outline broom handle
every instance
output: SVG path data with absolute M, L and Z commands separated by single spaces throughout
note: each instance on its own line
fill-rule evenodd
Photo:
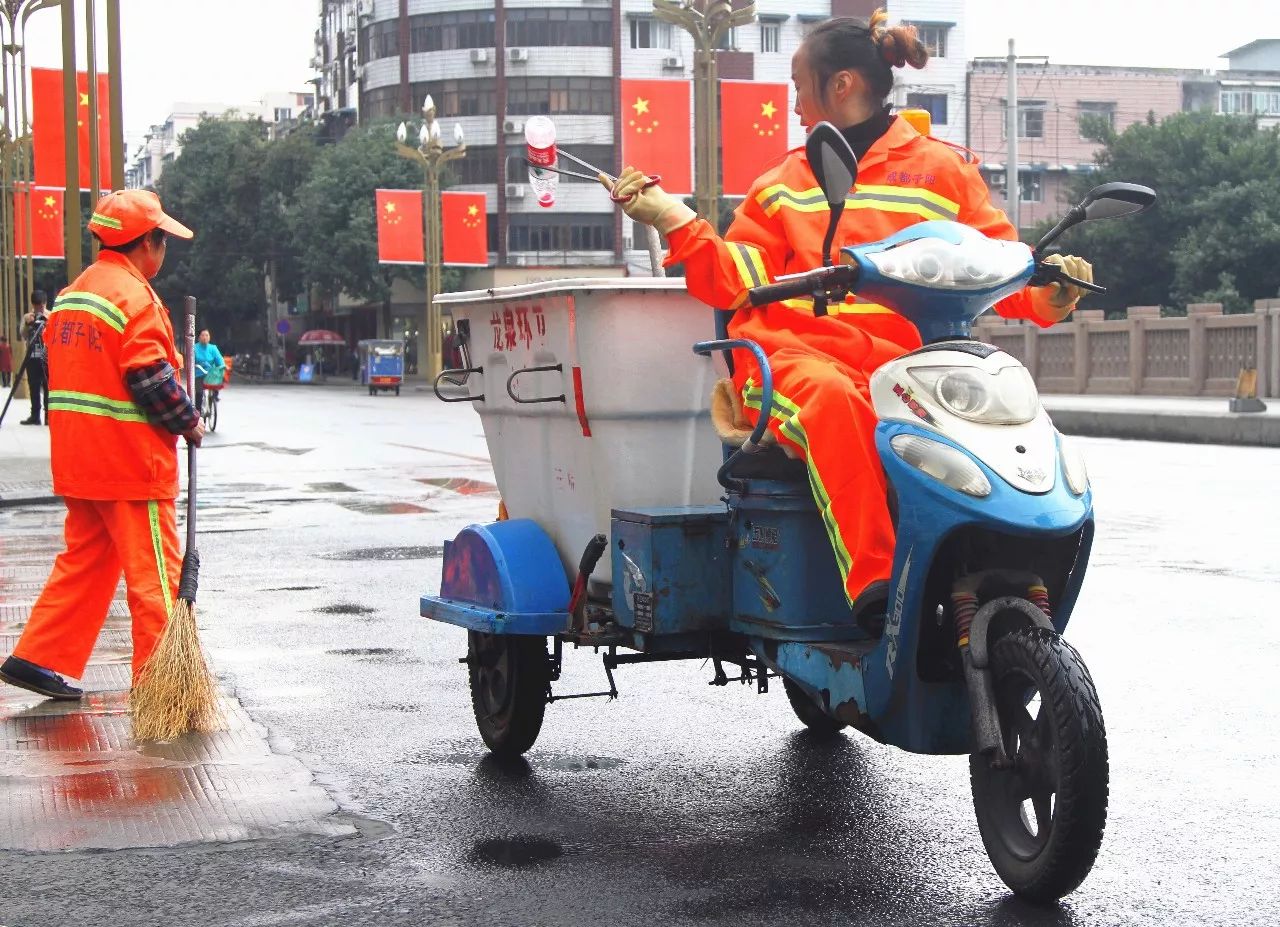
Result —
M 195 380 L 196 374 L 194 356 L 196 309 L 196 298 L 188 295 L 184 298 L 185 320 L 185 373 L 187 394 L 191 401 L 195 402 Z M 186 522 L 186 548 L 188 552 L 196 550 L 196 494 L 197 480 L 196 457 L 197 446 L 188 439 L 187 444 L 188 488 Z

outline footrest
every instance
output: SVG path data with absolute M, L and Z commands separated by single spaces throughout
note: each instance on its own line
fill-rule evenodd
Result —
M 479 632 L 494 634 L 550 636 L 569 631 L 570 616 L 567 611 L 551 612 L 504 612 L 464 602 L 433 596 L 423 596 L 420 601 L 420 616 Z

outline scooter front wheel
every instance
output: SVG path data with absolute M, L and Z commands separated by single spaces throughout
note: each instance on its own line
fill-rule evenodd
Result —
M 783 678 L 784 688 L 790 704 L 796 716 L 815 737 L 824 738 L 834 737 L 847 726 L 826 714 L 801 687 L 789 679 Z
M 981 836 L 996 872 L 1015 893 L 1031 901 L 1052 902 L 1074 890 L 1090 872 L 1099 850 L 1106 821 L 1109 773 L 1106 737 L 1099 701 L 1092 679 L 1078 652 L 1051 630 L 1028 627 L 1005 635 L 992 646 L 990 661 L 1000 726 L 1009 767 L 999 769 L 987 755 L 973 754 L 970 761 L 972 793 Z
M 494 754 L 502 759 L 518 757 L 530 749 L 538 737 L 543 720 L 550 677 L 550 667 L 545 638 L 520 635 L 499 635 L 470 631 L 468 635 L 468 660 L 471 697 L 478 729 L 485 743 Z

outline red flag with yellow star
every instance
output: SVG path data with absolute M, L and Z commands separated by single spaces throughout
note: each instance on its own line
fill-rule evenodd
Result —
M 424 228 L 421 190 L 376 189 L 376 196 L 379 263 L 423 265 L 424 261 Z
M 14 190 L 14 255 L 24 257 L 29 254 L 35 259 L 63 259 L 65 255 L 63 216 L 64 191 L 60 188 L 46 188 L 36 187 L 29 193 L 26 187 Z M 31 216 L 30 235 L 28 239 L 28 208 Z
M 787 152 L 788 85 L 784 84 L 762 83 L 739 81 L 721 81 L 721 123 L 723 159 L 723 194 L 730 196 L 746 196 L 752 183 L 768 168 Z
M 625 79 L 621 81 L 622 164 L 633 166 L 651 175 L 661 175 L 663 189 L 672 194 L 692 194 L 691 124 L 690 85 L 687 81 L 663 80 L 635 80 Z
M 66 181 L 62 70 L 33 68 L 31 72 L 32 88 L 32 124 L 35 182 L 37 186 L 65 187 Z M 77 123 L 79 127 L 79 184 L 81 190 L 90 190 L 89 120 L 89 77 L 87 72 L 77 72 Z M 104 192 L 111 188 L 110 156 L 111 130 L 109 118 L 109 79 L 105 73 L 98 74 L 99 167 L 100 187 Z
M 483 193 L 449 191 L 442 193 L 442 209 L 441 216 L 443 235 L 443 263 L 447 265 L 484 266 L 488 265 L 488 241 L 486 199 Z

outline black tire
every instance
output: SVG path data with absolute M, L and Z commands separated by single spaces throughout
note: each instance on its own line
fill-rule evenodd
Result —
M 368 387 L 368 392 L 370 396 L 376 396 L 376 388 L 372 386 Z
M 800 686 L 785 677 L 783 683 L 787 697 L 796 716 L 813 735 L 823 738 L 831 738 L 839 734 L 847 725 L 827 715 Z
M 522 755 L 534 745 L 543 722 L 550 676 L 550 667 L 545 638 L 519 635 L 495 635 L 472 631 L 468 635 L 469 675 L 472 704 L 479 732 L 488 748 L 499 758 L 513 758 Z
M 395 395 L 398 396 L 400 395 L 400 387 L 396 385 L 395 390 Z
M 1010 769 L 995 769 L 986 757 L 974 753 L 970 759 L 972 791 L 980 833 L 994 868 L 1009 888 L 1029 902 L 1053 902 L 1077 888 L 1096 861 L 1106 822 L 1109 772 L 1107 743 L 1099 701 L 1091 675 L 1077 651 L 1051 630 L 1026 627 L 1003 636 L 992 647 L 990 665 L 1005 748 L 1013 763 Z
M 204 396 L 204 403 L 205 405 L 204 416 L 206 424 L 206 430 L 211 433 L 216 431 L 217 426 L 218 406 L 216 392 L 206 389 Z

